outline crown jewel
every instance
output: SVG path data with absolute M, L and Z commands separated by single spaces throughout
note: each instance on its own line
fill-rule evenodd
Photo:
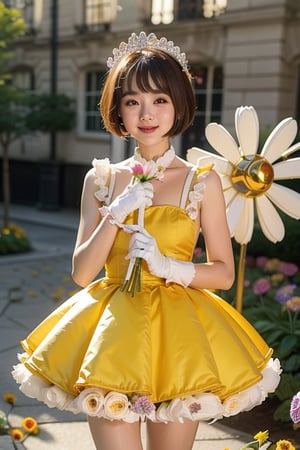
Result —
M 151 33 L 147 36 L 145 32 L 141 31 L 139 35 L 132 33 L 128 40 L 128 43 L 122 42 L 120 43 L 119 48 L 113 48 L 113 56 L 108 58 L 107 63 L 107 67 L 110 69 L 124 56 L 132 52 L 145 48 L 159 49 L 166 52 L 179 62 L 182 67 L 183 71 L 188 71 L 188 61 L 185 53 L 181 53 L 180 47 L 174 45 L 173 41 L 169 41 L 164 37 L 158 39 L 154 33 Z

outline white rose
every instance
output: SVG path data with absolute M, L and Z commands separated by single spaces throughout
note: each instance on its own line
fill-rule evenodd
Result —
M 21 393 L 22 391 L 26 396 L 40 400 L 43 398 L 43 394 L 44 390 L 49 388 L 50 384 L 46 382 L 37 376 L 31 374 L 31 375 L 26 378 L 22 383 L 19 389 L 20 389 Z
M 192 420 L 204 420 L 219 419 L 223 417 L 223 407 L 221 402 L 219 398 L 213 394 L 207 393 L 204 393 L 192 396 L 191 396 L 186 399 L 186 403 L 192 415 Z
M 165 402 L 163 402 L 159 407 L 156 413 L 156 420 L 159 422 L 164 422 L 166 423 L 174 420 L 170 415 L 170 413 L 168 409 L 168 404 Z
M 50 408 L 56 407 L 57 408 L 61 410 L 63 410 L 67 408 L 73 400 L 75 398 L 57 386 L 54 385 L 44 391 L 45 393 L 44 401 L 46 405 Z
M 241 410 L 244 411 L 248 411 L 254 408 L 255 406 L 260 405 L 265 398 L 265 396 L 260 387 L 257 383 L 255 385 L 241 392 L 239 395 L 240 400 L 241 404 Z
M 124 416 L 122 420 L 126 422 L 131 423 L 138 422 L 140 419 L 140 415 L 129 409 L 128 409 Z
M 104 399 L 104 413 L 107 418 L 111 420 L 120 420 L 128 415 L 129 405 L 128 397 L 124 394 L 112 391 L 107 394 Z
M 21 363 L 18 364 L 12 367 L 15 369 L 11 372 L 11 373 L 13 377 L 18 384 L 20 384 L 27 381 L 27 379 L 33 374 Z
M 272 360 L 274 359 L 270 359 L 270 360 L 265 368 L 262 372 L 262 376 L 263 376 L 262 380 L 258 383 L 261 388 L 264 392 L 265 394 L 274 392 L 279 384 L 280 380 L 280 375 L 282 371 L 279 360 L 278 359 Z
M 241 412 L 241 405 L 239 393 L 235 395 L 231 396 L 228 398 L 223 402 L 224 412 L 223 416 L 227 417 L 235 415 Z
M 100 417 L 103 415 L 104 393 L 101 389 L 97 388 L 86 388 L 81 392 L 69 406 L 69 409 L 74 412 L 82 412 L 90 416 L 95 416 Z
M 192 419 L 189 409 L 186 404 L 182 399 L 176 398 L 171 401 L 168 407 L 169 415 L 172 419 L 173 421 L 178 420 L 179 422 L 183 422 L 184 420 L 183 419 L 185 418 Z

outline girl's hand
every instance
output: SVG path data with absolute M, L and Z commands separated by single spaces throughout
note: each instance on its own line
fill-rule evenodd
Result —
M 133 185 L 127 186 L 125 190 L 118 196 L 114 200 L 107 208 L 108 211 L 116 222 L 123 223 L 129 213 L 141 207 L 146 207 L 152 205 L 153 192 L 153 185 L 147 181 L 142 183 L 137 183 Z
M 135 227 L 135 231 L 131 238 L 129 246 L 129 252 L 125 259 L 138 258 L 143 258 L 147 263 L 150 273 L 161 278 L 165 278 L 167 283 L 174 282 L 183 286 L 186 287 L 190 284 L 195 274 L 194 264 L 191 262 L 180 261 L 163 255 L 158 248 L 155 238 L 148 233 L 143 227 Z

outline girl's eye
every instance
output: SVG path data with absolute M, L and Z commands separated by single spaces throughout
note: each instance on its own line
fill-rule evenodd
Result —
M 167 103 L 167 100 L 164 98 L 157 98 L 159 99 L 155 100 L 155 103 Z
M 130 99 L 126 101 L 125 104 L 126 106 L 130 106 L 138 104 L 137 103 L 137 101 L 132 99 Z

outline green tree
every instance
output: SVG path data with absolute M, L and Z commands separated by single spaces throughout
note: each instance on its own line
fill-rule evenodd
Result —
M 20 11 L 16 9 L 6 7 L 3 2 L 0 1 L 0 84 L 3 85 L 5 81 L 9 79 L 10 77 L 9 71 L 7 69 L 7 63 L 9 59 L 11 59 L 14 53 L 9 47 L 11 43 L 24 34 L 26 30 L 26 25 L 24 21 L 21 17 Z
M 69 131 L 73 128 L 75 115 L 74 103 L 73 99 L 64 94 L 33 94 L 29 100 L 29 111 L 27 117 L 27 125 L 30 131 L 40 131 L 46 133 L 60 132 Z M 50 159 L 56 159 L 56 155 L 50 155 Z
M 8 225 L 10 197 L 9 164 L 8 151 L 10 143 L 25 132 L 25 114 L 24 105 L 26 94 L 15 88 L 7 84 L 7 81 L 10 77 L 7 65 L 9 59 L 13 56 L 13 52 L 10 48 L 10 45 L 25 33 L 26 25 L 18 10 L 12 8 L 8 8 L 0 1 L 0 142 L 2 149 L 3 187 L 3 194 L 4 214 L 3 218 L 4 226 Z
M 3 226 L 7 228 L 9 219 L 10 191 L 9 155 L 9 147 L 12 142 L 27 131 L 26 116 L 27 110 L 26 106 L 28 98 L 26 93 L 15 88 L 16 87 L 5 85 L 0 85 L 0 142 L 2 149 L 3 198 L 4 211 L 3 218 Z

